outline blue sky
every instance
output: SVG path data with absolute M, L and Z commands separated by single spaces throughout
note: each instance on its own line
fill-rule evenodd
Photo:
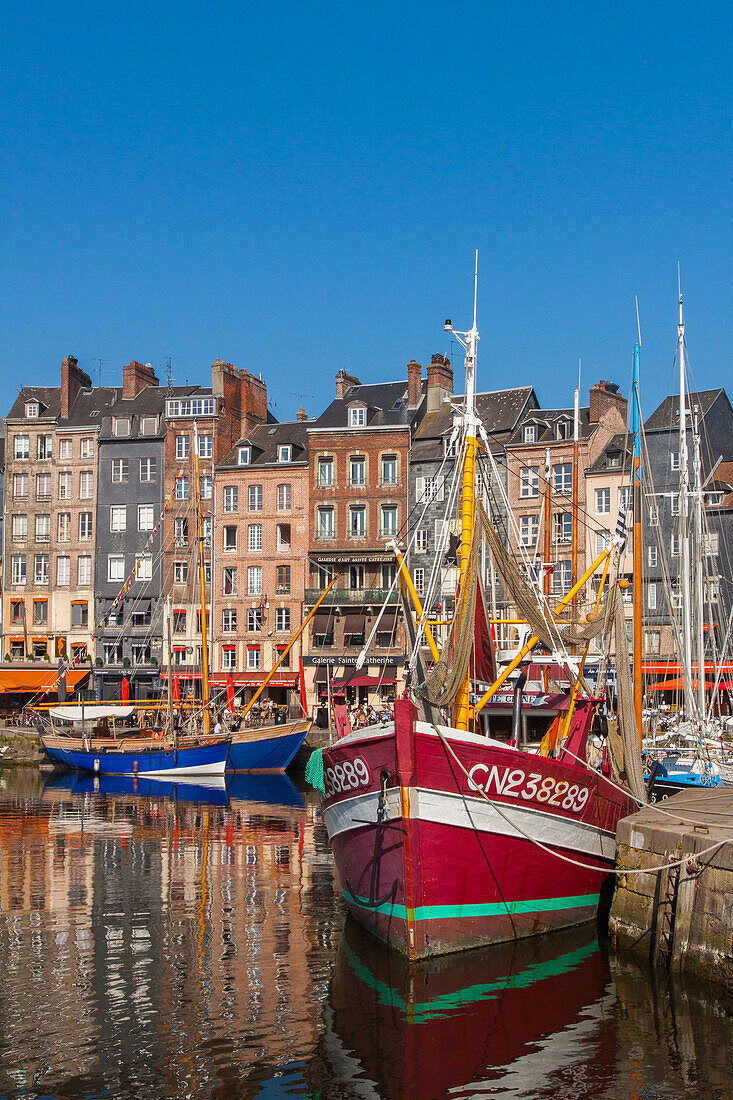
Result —
M 369 382 L 405 376 L 404 363 L 450 348 L 441 328 L 446 315 L 460 328 L 470 325 L 473 249 L 480 248 L 480 388 L 532 382 L 546 406 L 570 403 L 580 356 L 585 387 L 602 376 L 628 386 L 638 293 L 642 318 L 644 407 L 649 412 L 674 384 L 677 260 L 682 266 L 691 364 L 699 387 L 731 383 L 732 317 L 730 7 L 723 4 L 413 4 L 195 4 L 41 3 L 10 8 L 4 19 L 0 230 L 4 247 L 0 408 L 5 411 L 23 382 L 58 384 L 60 359 L 71 352 L 90 370 L 101 356 L 107 385 L 121 381 L 121 364 L 135 358 L 161 366 L 171 355 L 175 382 L 210 380 L 210 364 L 217 355 L 264 375 L 276 417 L 292 417 L 302 392 L 307 410 L 317 413 L 333 395 L 333 376 L 342 366 Z

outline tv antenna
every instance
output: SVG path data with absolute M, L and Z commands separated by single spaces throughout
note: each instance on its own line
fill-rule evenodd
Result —
M 104 360 L 103 358 L 93 357 L 93 361 L 99 364 L 97 368 L 99 377 L 98 385 L 101 389 L 102 381 L 103 366 L 108 366 L 112 361 Z
M 313 395 L 305 393 L 300 393 L 293 391 L 288 391 L 288 393 L 299 398 L 300 407 L 303 407 L 303 399 L 313 399 Z
M 165 366 L 167 381 L 167 396 L 172 396 L 173 389 L 172 380 L 172 356 L 165 356 Z

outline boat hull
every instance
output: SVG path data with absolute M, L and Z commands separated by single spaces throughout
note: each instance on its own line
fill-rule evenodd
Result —
M 301 747 L 311 726 L 311 719 L 303 719 L 294 722 L 232 733 L 227 769 L 231 771 L 238 772 L 284 772 Z
M 635 810 L 635 804 L 586 767 L 519 751 L 475 735 L 446 730 L 452 751 L 472 778 L 468 779 L 433 727 L 421 724 L 400 730 L 400 716 L 393 728 L 345 738 L 324 753 L 326 793 L 322 809 L 347 905 L 357 921 L 378 937 L 413 959 L 547 933 L 594 919 L 615 855 L 615 830 L 618 819 Z M 352 775 L 361 781 L 355 789 Z
M 70 739 L 42 735 L 41 740 L 45 751 L 54 765 L 94 774 L 101 774 L 157 777 L 223 775 L 226 769 L 228 750 L 228 741 L 224 740 L 209 744 L 181 748 L 147 747 L 141 746 L 135 751 L 106 750 L 102 747 L 94 746 L 95 752 L 63 743 Z

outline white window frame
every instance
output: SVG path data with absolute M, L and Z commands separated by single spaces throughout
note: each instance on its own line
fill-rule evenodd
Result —
M 248 552 L 260 552 L 262 549 L 262 524 L 248 524 Z
M 111 533 L 124 533 L 127 529 L 127 505 L 111 505 L 109 513 L 109 529 Z
M 366 427 L 366 415 L 367 411 L 365 406 L 350 406 L 348 412 L 348 426 L 352 428 Z
M 115 583 L 122 583 L 125 579 L 125 554 L 108 554 L 108 567 L 107 576 L 108 582 Z

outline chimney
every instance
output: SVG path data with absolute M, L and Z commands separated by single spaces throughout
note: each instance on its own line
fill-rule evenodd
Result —
M 422 391 L 421 364 L 412 359 L 407 365 L 408 379 L 408 408 L 415 408 L 419 405 L 422 395 Z
M 63 359 L 61 366 L 61 417 L 65 419 L 69 416 L 70 410 L 80 389 L 91 387 L 91 379 L 78 365 L 78 360 L 71 355 Z
M 336 376 L 336 399 L 343 399 L 347 391 L 353 386 L 360 386 L 361 382 L 357 377 L 349 374 L 341 369 Z
M 308 415 L 305 409 L 301 408 L 297 411 L 296 418 L 298 422 L 304 422 L 308 420 Z
M 218 399 L 217 461 L 230 449 L 239 438 L 248 434 L 254 426 L 267 420 L 267 384 L 244 368 L 240 369 L 218 357 L 212 365 L 212 395 Z
M 597 423 L 612 410 L 617 410 L 621 425 L 620 431 L 625 426 L 627 418 L 627 400 L 618 391 L 617 385 L 601 380 L 589 390 L 589 419 L 591 423 Z
M 427 368 L 427 414 L 437 411 L 443 403 L 445 398 L 451 397 L 453 393 L 453 372 L 449 360 L 439 353 L 433 355 L 430 363 Z
M 144 365 L 134 360 L 123 367 L 123 376 L 122 399 L 134 399 L 146 386 L 159 386 L 159 381 L 150 364 Z

